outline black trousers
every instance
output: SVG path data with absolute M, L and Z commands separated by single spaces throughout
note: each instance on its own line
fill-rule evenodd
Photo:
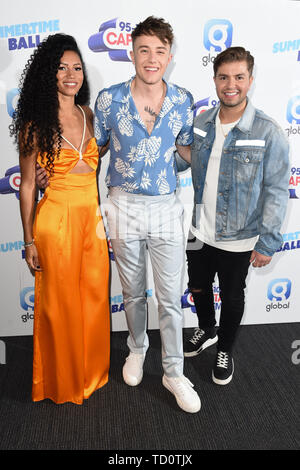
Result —
M 216 274 L 218 275 L 221 303 L 221 310 L 218 334 L 218 350 L 232 352 L 238 328 L 240 324 L 244 311 L 244 305 L 245 301 L 244 290 L 246 286 L 245 282 L 248 272 L 251 251 L 243 252 L 234 252 L 226 251 L 204 244 L 201 249 L 193 250 L 187 250 L 188 273 L 189 279 L 188 285 L 193 297 L 200 328 L 206 330 L 214 327 L 216 323 L 215 314 L 213 289 L 212 285 Z

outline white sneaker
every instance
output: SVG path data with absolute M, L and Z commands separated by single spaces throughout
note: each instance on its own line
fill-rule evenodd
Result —
M 126 384 L 131 385 L 129 386 L 134 386 L 138 385 L 141 381 L 143 376 L 143 365 L 145 357 L 145 354 L 137 354 L 131 352 L 127 358 L 125 363 L 123 367 L 123 378 Z
M 164 375 L 162 381 L 163 385 L 175 396 L 178 406 L 187 412 L 194 413 L 198 412 L 201 407 L 201 402 L 197 392 L 193 389 L 194 385 L 183 375 L 179 377 L 168 377 Z

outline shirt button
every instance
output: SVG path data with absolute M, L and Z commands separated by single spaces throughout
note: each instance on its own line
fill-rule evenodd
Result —
M 249 163 L 249 158 L 246 158 L 245 161 L 247 163 Z

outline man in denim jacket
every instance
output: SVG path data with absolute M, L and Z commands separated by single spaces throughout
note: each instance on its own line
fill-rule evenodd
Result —
M 279 232 L 285 215 L 288 198 L 289 164 L 289 148 L 284 134 L 275 122 L 261 111 L 253 107 L 247 95 L 253 80 L 252 72 L 255 59 L 242 47 L 231 47 L 219 54 L 214 61 L 214 79 L 220 105 L 197 116 L 194 122 L 194 141 L 191 154 L 191 167 L 194 190 L 194 209 L 191 230 L 196 243 L 189 243 L 187 253 L 189 281 L 189 288 L 193 296 L 200 327 L 195 329 L 193 336 L 185 341 L 184 348 L 185 356 L 194 356 L 218 341 L 216 358 L 212 376 L 214 383 L 225 385 L 231 381 L 234 368 L 232 353 L 237 331 L 244 312 L 244 288 L 249 266 L 260 267 L 268 265 L 273 255 L 283 242 Z M 222 304 L 219 329 L 217 334 L 212 286 L 216 272 L 218 276 Z M 182 170 L 183 166 L 180 161 L 177 169 Z

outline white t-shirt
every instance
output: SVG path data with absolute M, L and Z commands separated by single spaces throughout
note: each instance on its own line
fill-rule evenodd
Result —
M 219 118 L 219 112 L 216 118 L 216 134 L 210 157 L 208 163 L 206 176 L 201 207 L 201 215 L 200 229 L 191 226 L 191 231 L 198 239 L 207 244 L 223 250 L 237 252 L 252 251 L 258 238 L 257 236 L 250 238 L 241 240 L 219 241 L 215 241 L 215 230 L 216 212 L 217 194 L 220 162 L 224 142 L 227 135 L 230 131 L 239 121 L 222 125 Z

